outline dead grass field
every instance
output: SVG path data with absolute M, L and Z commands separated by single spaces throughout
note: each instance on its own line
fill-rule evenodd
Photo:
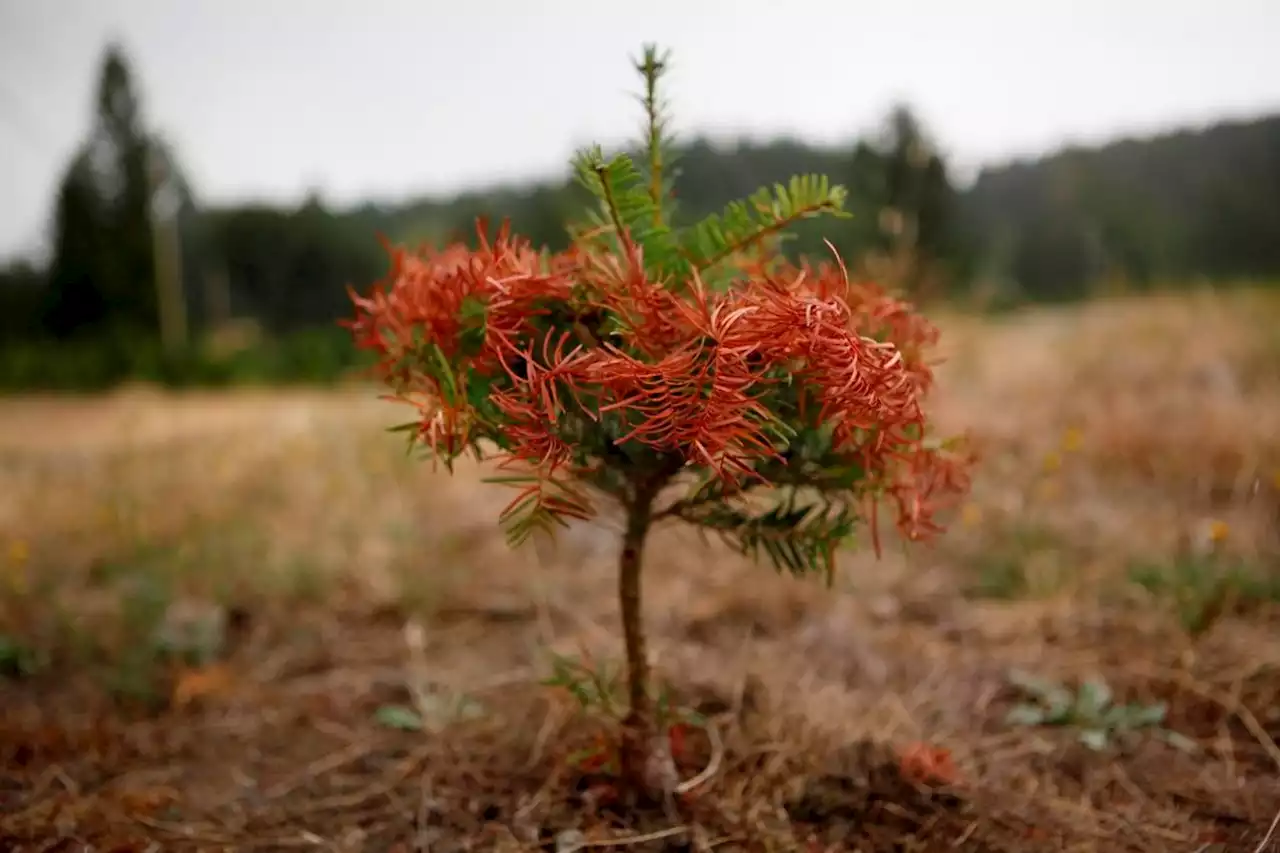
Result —
M 508 495 L 465 468 L 452 478 L 405 458 L 400 439 L 381 430 L 403 414 L 365 387 L 329 393 L 260 391 L 173 395 L 142 389 L 95 397 L 0 400 L 0 750 L 0 848 L 7 850 L 319 850 L 1120 851 L 1263 851 L 1280 801 L 1280 303 L 1253 293 L 1208 294 L 1111 302 L 999 319 L 946 318 L 937 415 L 948 427 L 972 430 L 984 453 L 971 501 L 935 546 L 844 558 L 836 590 L 775 576 L 677 528 L 662 531 L 646 558 L 647 619 L 657 670 L 677 701 L 710 717 L 725 746 L 716 774 L 680 806 L 679 823 L 664 814 L 616 814 L 571 756 L 602 730 L 560 691 L 540 686 L 553 653 L 611 665 L 621 654 L 615 599 L 615 533 L 608 521 L 573 529 L 555 545 L 508 552 L 494 521 Z M 1011 668 L 1075 687 L 1089 678 L 1105 681 L 1119 705 L 1168 705 L 1162 728 L 1113 733 L 1101 751 L 1082 744 L 1082 725 L 1020 726 L 1004 719 L 1017 702 Z M 957 772 L 951 785 L 920 787 L 900 777 L 900 752 L 919 742 L 949 751 Z M 695 729 L 683 773 L 694 776 L 712 751 Z M 406 641 L 406 622 L 423 627 L 417 652 Z

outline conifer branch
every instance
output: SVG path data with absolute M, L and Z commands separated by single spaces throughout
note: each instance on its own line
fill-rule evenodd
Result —
M 622 153 L 606 161 L 600 148 L 596 146 L 579 154 L 575 161 L 576 179 L 599 200 L 603 216 L 598 214 L 590 219 L 590 225 L 599 233 L 616 233 L 622 245 L 635 244 L 642 249 L 646 271 L 656 280 L 667 278 L 683 282 L 691 267 L 677 236 L 663 220 L 658 207 L 650 193 L 650 186 L 630 157 Z M 570 229 L 576 240 L 591 243 L 592 228 Z
M 830 211 L 825 204 L 815 204 L 795 212 L 791 215 L 760 226 L 754 231 L 725 246 L 713 256 L 702 261 L 698 266 L 700 272 L 714 267 L 726 259 L 755 245 L 773 235 L 779 234 L 800 220 Z
M 622 220 L 609 179 L 608 168 L 603 162 L 593 166 L 599 182 L 604 203 L 617 236 L 625 248 L 630 246 L 630 238 L 628 230 Z
M 684 234 L 684 246 L 698 272 L 702 273 L 738 253 L 753 247 L 772 236 L 784 236 L 787 229 L 800 221 L 825 214 L 847 219 L 849 215 L 843 208 L 848 191 L 841 185 L 831 185 L 824 175 L 798 175 L 791 178 L 787 185 L 775 184 L 773 188 L 763 187 L 746 200 L 731 202 L 720 215 L 710 215 Z
M 654 514 L 654 521 L 669 518 L 683 518 L 687 515 L 708 504 L 724 501 L 743 495 L 752 489 L 761 485 L 760 481 L 753 479 L 745 479 L 730 483 L 716 477 L 711 477 L 705 481 L 691 494 L 684 498 L 676 500 Z
M 692 524 L 715 533 L 733 549 L 753 559 L 765 556 L 776 569 L 798 576 L 818 571 L 829 571 L 836 550 L 853 531 L 857 517 L 848 507 L 827 502 L 798 505 L 796 490 L 791 489 L 771 508 L 760 513 L 722 501 L 713 501 L 680 510 L 679 517 Z
M 645 91 L 642 99 L 646 120 L 647 153 L 649 169 L 649 193 L 654 205 L 653 222 L 654 226 L 662 226 L 664 222 L 662 205 L 666 194 L 664 183 L 664 150 L 666 146 L 663 131 L 665 122 L 657 92 L 658 80 L 665 71 L 669 53 L 659 55 L 655 45 L 645 45 L 643 60 L 635 66 L 645 79 Z

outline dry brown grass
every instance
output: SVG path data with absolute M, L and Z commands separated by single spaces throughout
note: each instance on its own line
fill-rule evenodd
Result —
M 91 399 L 9 399 L 0 407 L 0 559 L 6 559 L 0 633 L 34 653 L 27 676 L 0 682 L 0 843 L 38 849 L 109 849 L 552 850 L 554 833 L 579 828 L 593 848 L 723 850 L 1253 851 L 1280 806 L 1280 564 L 1280 305 L 1254 293 L 1132 300 L 996 320 L 947 319 L 938 417 L 977 436 L 985 455 L 971 503 L 934 548 L 847 556 L 836 591 L 777 577 L 675 528 L 660 533 L 646 566 L 647 617 L 658 671 L 683 703 L 717 714 L 727 749 L 718 774 L 681 808 L 680 827 L 660 812 L 614 815 L 565 758 L 594 735 L 593 723 L 537 683 L 551 651 L 609 662 L 620 655 L 615 606 L 615 533 L 607 523 L 573 529 L 552 547 L 508 552 L 493 521 L 507 495 L 479 485 L 474 467 L 451 477 L 405 458 L 400 443 L 380 430 L 401 415 L 368 390 L 166 395 L 139 389 Z M 1090 753 L 1071 730 L 1007 727 L 1010 666 L 1068 682 L 1101 676 L 1124 701 L 1169 703 L 1168 725 L 1201 747 L 1190 755 L 1145 734 Z M 390 731 L 375 722 L 379 707 L 406 702 L 415 683 L 440 694 L 470 696 L 485 713 L 436 733 Z M 961 776 L 953 788 L 922 790 L 901 780 L 894 750 L 920 740 L 950 750 Z M 154 637 L 217 622 L 216 661 L 183 668 L 154 651 Z M 1184 579 L 1154 594 L 1130 582 L 1133 563 L 1189 566 L 1208 586 Z M 412 618 L 425 626 L 425 673 L 411 666 L 402 628 Z M 1250 581 L 1216 581 L 1226 564 L 1242 566 Z M 685 775 L 696 773 L 710 747 L 697 740 Z

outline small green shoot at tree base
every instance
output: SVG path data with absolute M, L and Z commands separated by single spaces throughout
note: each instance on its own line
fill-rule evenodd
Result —
M 621 770 L 632 790 L 666 793 L 670 756 L 655 755 L 656 714 L 641 614 L 641 570 L 648 534 L 662 521 L 679 520 L 716 534 L 733 548 L 793 574 L 833 576 L 837 550 L 865 525 L 877 550 L 876 517 L 880 507 L 890 507 L 903 538 L 921 540 L 942 530 L 936 516 L 967 491 L 970 456 L 963 443 L 933 437 L 922 403 L 934 380 L 926 354 L 938 331 L 911 307 L 872 283 L 851 281 L 841 261 L 792 261 L 780 249 L 790 227 L 804 219 L 844 215 L 845 190 L 819 175 L 796 176 L 685 228 L 673 221 L 676 161 L 659 87 L 668 57 L 649 46 L 636 66 L 644 81 L 645 154 L 637 161 L 592 147 L 574 160 L 575 175 L 595 201 L 583 220 L 567 224 L 573 245 L 562 253 L 541 252 L 503 226 L 494 238 L 480 221 L 475 248 L 461 243 L 415 253 L 394 247 L 390 275 L 366 296 L 353 294 L 357 316 L 348 324 L 358 345 L 377 355 L 376 369 L 395 399 L 417 409 L 407 435 L 447 468 L 463 452 L 498 463 L 497 481 L 518 491 L 499 519 L 512 545 L 595 513 L 601 500 L 615 505 L 625 518 L 619 569 L 619 592 L 627 663 Z

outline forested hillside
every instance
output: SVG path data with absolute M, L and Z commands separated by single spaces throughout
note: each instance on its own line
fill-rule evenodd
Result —
M 676 165 L 677 214 L 696 218 L 795 174 L 821 173 L 848 187 L 851 218 L 800 227 L 790 252 L 826 254 L 826 236 L 849 266 L 922 298 L 974 295 L 1001 303 L 1079 298 L 1105 287 L 1175 286 L 1198 279 L 1280 279 L 1280 115 L 1091 148 L 1071 148 L 1034 160 L 984 168 L 971 188 L 957 190 L 937 141 L 908 107 L 900 106 L 861 139 L 821 148 L 796 139 L 765 141 L 684 140 Z M 104 377 L 127 375 L 136 370 L 139 347 L 150 347 L 149 363 L 166 360 L 237 320 L 278 341 L 297 332 L 328 336 L 350 307 L 347 286 L 366 287 L 386 270 L 386 256 L 377 235 L 412 244 L 474 238 L 476 217 L 487 217 L 494 229 L 504 217 L 537 244 L 564 246 L 561 223 L 587 199 L 568 176 L 523 186 L 479 188 L 459 196 L 336 209 L 317 194 L 292 207 L 252 203 L 229 207 L 204 206 L 182 173 L 181 158 L 145 120 L 123 52 L 111 50 L 103 63 L 92 130 L 68 165 L 54 201 L 49 264 L 17 263 L 0 272 L 0 352 L 8 384 L 38 384 L 51 361 L 42 349 L 50 342 L 76 346 Z
M 959 212 L 971 249 L 990 271 L 1007 278 L 1031 298 L 1077 297 L 1087 285 L 1117 278 L 1139 286 L 1203 276 L 1211 278 L 1276 277 L 1280 272 L 1280 115 L 1252 121 L 1236 121 L 1144 139 L 1128 139 L 1095 149 L 1071 148 L 1038 160 L 985 169 L 965 195 Z
M 893 209 L 905 212 L 915 224 L 912 252 L 931 258 L 953 294 L 979 283 L 1013 301 L 1080 298 L 1105 285 L 1175 285 L 1198 278 L 1280 278 L 1280 115 L 1248 122 L 1233 122 L 1141 140 L 1131 139 L 1092 149 L 1072 148 L 1035 160 L 985 168 L 966 191 L 954 190 L 942 160 L 930 152 L 923 168 L 912 170 L 904 157 L 896 158 L 897 138 L 864 140 L 844 148 L 811 146 L 797 140 L 718 142 L 699 137 L 683 146 L 677 184 L 682 213 L 695 218 L 769 183 L 800 173 L 822 173 L 849 186 L 853 219 L 822 223 L 822 230 L 847 259 L 892 250 L 895 240 Z M 472 238 L 475 217 L 510 217 L 515 228 L 537 242 L 560 248 L 566 240 L 559 223 L 585 199 L 567 176 L 561 181 L 475 191 L 452 199 L 425 199 L 405 205 L 327 212 L 316 199 L 295 210 L 239 207 L 208 213 L 216 246 L 241 297 L 236 303 L 277 329 L 314 322 L 347 308 L 342 284 L 376 277 L 384 260 L 374 232 L 408 243 Z M 793 251 L 824 252 L 816 229 L 802 229 Z

